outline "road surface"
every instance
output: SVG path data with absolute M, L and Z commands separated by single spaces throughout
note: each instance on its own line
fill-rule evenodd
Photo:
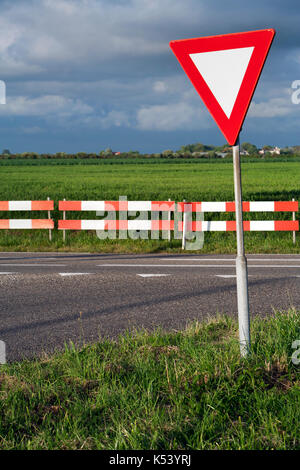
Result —
M 218 255 L 146 255 L 35 253 L 0 253 L 0 340 L 5 341 L 8 361 L 14 361 L 26 357 L 31 357 L 63 348 L 65 342 L 73 341 L 77 344 L 92 342 L 104 336 L 115 337 L 124 330 L 143 327 L 149 329 L 159 326 L 168 329 L 177 329 L 185 326 L 189 321 L 215 315 L 217 312 L 237 316 L 236 297 L 235 257 Z M 252 315 L 269 315 L 276 309 L 300 308 L 300 255 L 248 255 L 250 308 Z

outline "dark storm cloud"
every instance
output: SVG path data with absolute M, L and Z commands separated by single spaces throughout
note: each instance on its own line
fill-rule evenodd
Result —
M 223 139 L 168 47 L 169 40 L 273 27 L 278 31 L 248 118 L 251 139 L 261 142 L 264 134 L 272 129 L 274 143 L 286 143 L 293 139 L 300 108 L 291 104 L 290 91 L 292 81 L 300 78 L 300 9 L 297 1 L 254 0 L 250 2 L 212 0 L 208 1 L 190 0 L 134 0 L 124 1 L 84 0 L 18 0 L 14 2 L 0 2 L 0 78 L 7 81 L 7 105 L 0 107 L 0 117 L 7 147 L 12 133 L 11 144 L 21 151 L 30 136 L 33 148 L 43 134 L 43 150 L 71 150 L 74 143 L 72 134 L 83 128 L 89 135 L 88 144 L 82 136 L 82 149 L 102 148 L 115 139 L 119 147 L 155 151 L 167 136 L 169 147 L 176 147 L 180 131 L 186 132 L 187 139 L 205 141 L 215 137 L 219 143 Z M 67 132 L 63 149 L 58 134 Z

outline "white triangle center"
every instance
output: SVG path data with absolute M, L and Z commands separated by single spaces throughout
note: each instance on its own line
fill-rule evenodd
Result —
M 244 77 L 253 51 L 254 47 L 239 48 L 216 51 L 189 54 L 192 60 L 229 120 L 235 103 Z

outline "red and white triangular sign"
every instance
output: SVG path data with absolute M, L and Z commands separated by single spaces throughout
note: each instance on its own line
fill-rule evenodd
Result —
M 170 46 L 188 76 L 221 130 L 230 145 L 234 145 L 237 139 L 249 106 L 275 33 L 274 28 L 256 31 L 246 32 L 208 37 L 171 41 Z

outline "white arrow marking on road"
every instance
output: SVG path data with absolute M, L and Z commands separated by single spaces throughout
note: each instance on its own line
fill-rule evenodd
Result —
M 145 278 L 148 277 L 158 277 L 169 276 L 169 274 L 137 274 L 137 275 Z
M 192 60 L 224 112 L 229 119 L 235 103 L 251 57 L 254 47 L 243 47 L 234 49 L 197 53 L 189 54 Z M 222 73 L 225 69 L 227 73 Z

